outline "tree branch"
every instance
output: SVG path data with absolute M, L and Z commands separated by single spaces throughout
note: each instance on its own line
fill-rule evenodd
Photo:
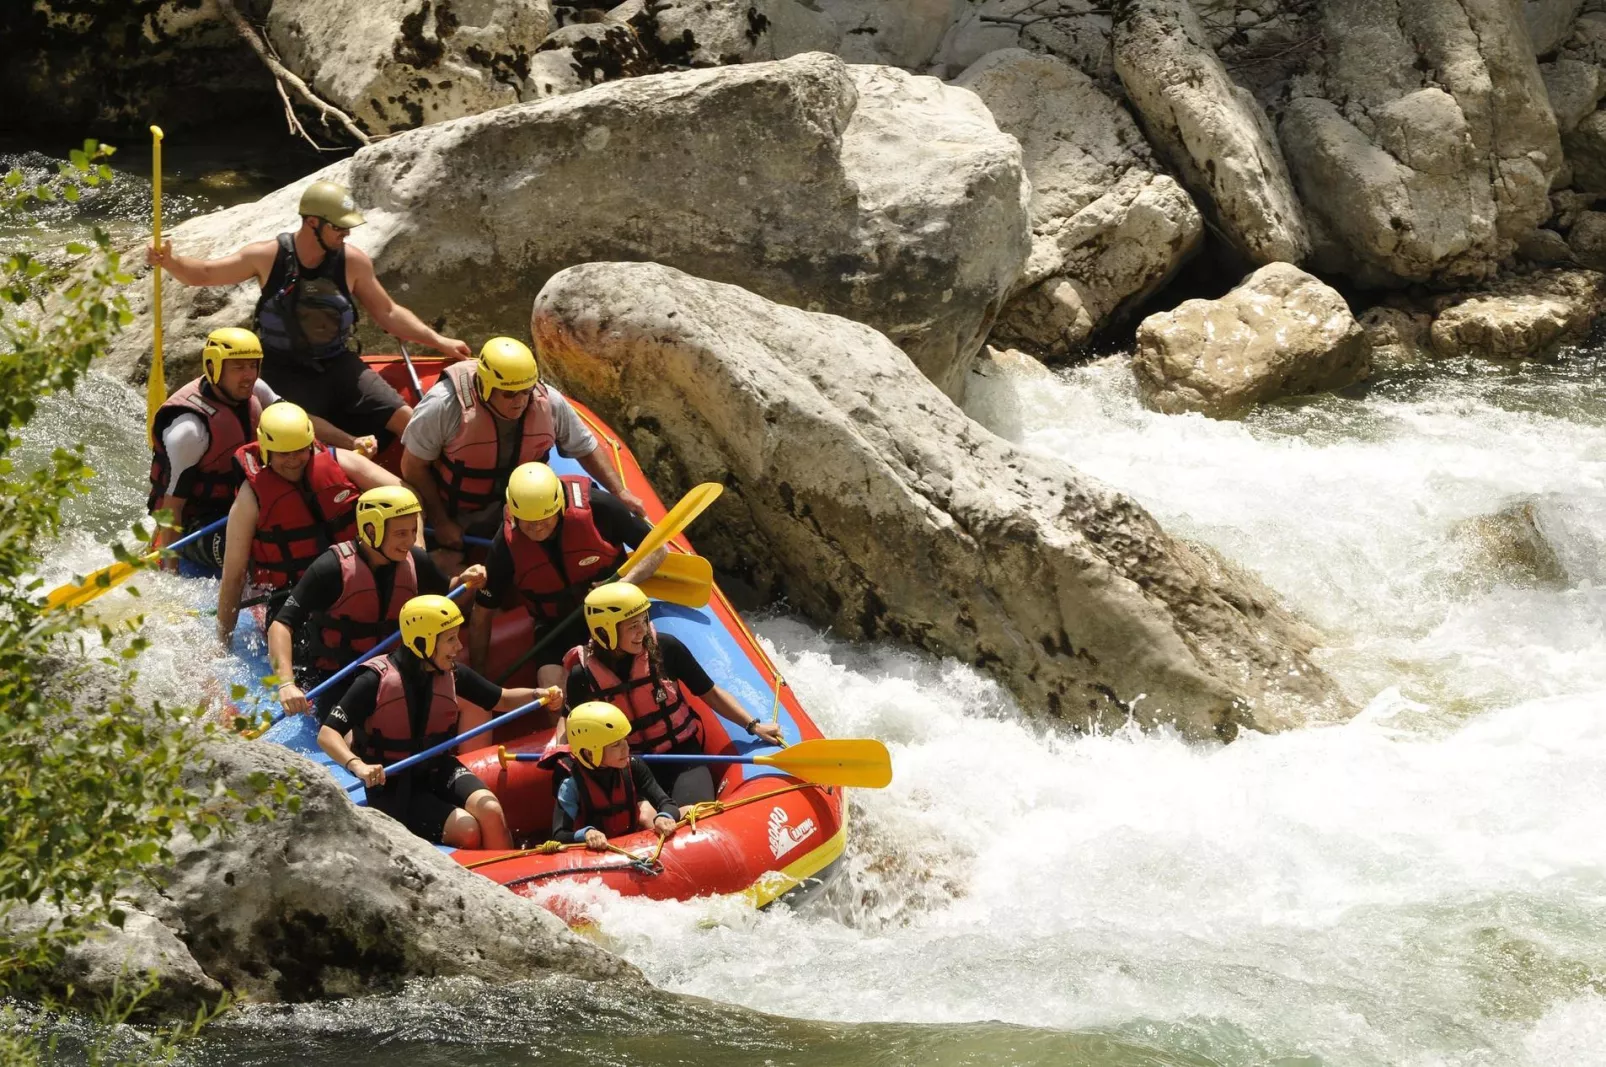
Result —
M 295 117 L 286 90 L 287 84 L 304 103 L 319 111 L 327 127 L 332 119 L 361 145 L 371 144 L 374 140 L 363 131 L 348 114 L 323 100 L 299 77 L 280 62 L 260 32 L 240 14 L 233 0 L 215 0 L 219 11 L 257 55 L 274 77 L 286 109 L 286 113 L 291 132 L 298 134 L 320 151 L 335 150 L 317 144 Z

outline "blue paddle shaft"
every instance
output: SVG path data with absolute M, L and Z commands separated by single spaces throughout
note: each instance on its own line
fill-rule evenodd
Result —
M 173 551 L 185 546 L 198 539 L 227 525 L 228 517 L 224 516 L 200 529 L 164 547 L 161 551 Z
M 399 642 L 401 634 L 399 630 L 390 635 L 367 652 L 312 689 L 306 696 L 309 701 L 327 690 L 336 682 L 348 676 L 368 660 L 386 652 Z M 459 585 L 447 595 L 452 598 L 466 590 L 467 586 Z
M 405 758 L 384 768 L 387 777 L 447 752 L 465 741 L 493 730 L 543 705 L 544 701 L 539 698 L 424 751 Z M 361 783 L 360 781 L 347 787 L 348 791 Z
M 755 763 L 758 756 L 768 755 L 768 752 L 735 755 L 671 754 L 648 754 L 635 757 L 650 763 L 697 763 L 748 764 Z M 509 753 L 509 758 L 519 761 L 538 761 L 544 757 L 542 753 L 520 752 L 522 753 Z

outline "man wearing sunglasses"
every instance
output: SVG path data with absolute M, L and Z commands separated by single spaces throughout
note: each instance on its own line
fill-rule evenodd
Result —
M 413 412 L 391 386 L 362 362 L 354 333 L 359 305 L 380 329 L 401 339 L 429 346 L 452 358 L 467 359 L 472 355 L 466 342 L 441 335 L 392 299 L 377 279 L 372 259 L 362 249 L 346 244 L 350 230 L 366 222 L 348 190 L 335 182 L 320 179 L 307 186 L 299 200 L 300 227 L 273 240 L 250 243 L 232 254 L 212 261 L 173 254 L 170 242 L 147 248 L 146 263 L 163 269 L 184 284 L 199 286 L 237 285 L 255 277 L 261 289 L 253 327 L 264 349 L 261 377 L 280 396 L 340 429 L 327 444 L 349 449 L 358 448 L 357 437 L 376 436 L 384 443 L 404 430 Z

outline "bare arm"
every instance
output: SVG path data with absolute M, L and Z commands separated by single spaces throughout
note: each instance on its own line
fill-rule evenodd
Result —
M 337 447 L 336 458 L 345 474 L 363 490 L 384 486 L 401 484 L 400 479 L 372 461 L 351 450 Z
M 625 488 L 618 473 L 607 460 L 602 447 L 598 448 L 583 456 L 576 457 L 578 463 L 605 489 L 613 495 L 627 502 L 636 498 Z M 632 506 L 631 511 L 637 510 Z
M 160 550 L 179 539 L 183 524 L 183 514 L 187 502 L 185 498 L 180 498 L 169 494 L 163 496 L 156 507 L 158 511 L 165 510 L 171 512 L 171 526 L 157 526 L 152 543 L 154 549 Z M 163 566 L 170 569 L 176 569 L 177 561 L 164 562 Z
M 226 650 L 232 648 L 232 641 L 246 578 L 246 573 L 259 513 L 258 503 L 250 484 L 242 485 L 230 510 L 226 530 L 226 544 L 223 571 L 220 583 L 217 616 L 217 637 Z
M 654 575 L 668 554 L 668 546 L 664 545 L 650 553 L 627 572 L 621 575 L 621 581 L 637 584 L 643 580 Z
M 404 447 L 400 465 L 402 478 L 414 491 L 423 507 L 427 521 L 435 530 L 438 544 L 446 547 L 461 548 L 461 530 L 447 515 L 438 484 L 428 461 L 419 457 Z
M 410 310 L 394 301 L 378 280 L 370 256 L 353 246 L 347 246 L 348 284 L 353 294 L 380 328 L 401 339 L 429 346 L 449 357 L 468 359 L 472 354 L 468 345 L 460 340 L 443 336 L 423 322 Z
M 702 695 L 702 699 L 721 717 L 741 728 L 745 731 L 749 723 L 755 724 L 755 735 L 772 744 L 779 745 L 783 743 L 783 736 L 778 724 L 761 722 L 747 712 L 724 690 L 716 685 L 707 693 Z
M 377 451 L 377 439 L 371 435 L 356 438 L 319 416 L 313 415 L 310 417 L 318 441 L 324 444 L 356 452 L 366 458 L 371 458 Z
M 254 278 L 261 284 L 265 283 L 277 252 L 277 241 L 255 242 L 219 259 L 210 260 L 178 255 L 172 252 L 171 241 L 165 241 L 160 249 L 147 245 L 146 263 L 164 269 L 173 277 L 186 285 L 199 286 L 236 285 Z
M 499 612 L 480 606 L 469 618 L 469 642 L 470 666 L 478 673 L 485 673 L 494 618 Z

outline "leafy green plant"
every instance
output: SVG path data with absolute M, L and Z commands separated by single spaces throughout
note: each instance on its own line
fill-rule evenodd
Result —
M 98 627 L 98 645 L 86 637 L 87 620 L 80 610 L 43 611 L 36 573 L 43 549 L 60 533 L 63 502 L 90 489 L 93 476 L 82 448 L 57 448 L 47 461 L 25 471 L 14 461 L 22 432 L 46 394 L 72 389 L 116 334 L 133 321 L 123 289 L 131 282 L 108 235 L 97 227 L 89 238 L 54 249 L 34 221 L 40 204 L 73 200 L 112 178 L 110 148 L 89 140 L 48 180 L 33 182 L 14 170 L 0 180 L 0 223 L 31 238 L 0 258 L 0 828 L 0 996 L 35 993 L 65 949 L 101 924 L 122 925 L 116 893 L 131 882 L 156 879 L 171 856 L 170 841 L 181 830 L 202 839 L 241 819 L 258 822 L 296 799 L 271 782 L 249 803 L 217 786 L 195 788 L 196 773 L 215 728 L 202 722 L 202 708 L 143 703 L 136 697 L 132 665 L 146 646 L 138 617 Z M 57 918 L 41 927 L 7 922 L 18 905 L 45 905 Z M 2 1046 L 6 1062 L 44 1046 L 12 1029 Z M 105 1009 L 135 1011 L 142 995 Z M 134 558 L 123 547 L 113 546 L 118 559 Z

